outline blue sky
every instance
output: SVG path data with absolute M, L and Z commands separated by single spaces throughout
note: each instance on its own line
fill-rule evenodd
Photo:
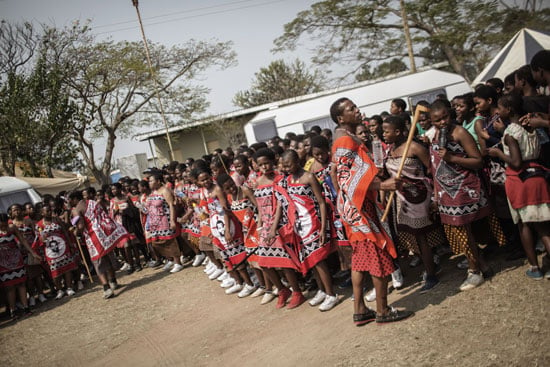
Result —
M 283 33 L 283 24 L 291 21 L 299 11 L 309 8 L 316 0 L 203 0 L 199 1 L 169 0 L 140 0 L 139 6 L 148 39 L 168 45 L 178 44 L 192 38 L 202 40 L 217 39 L 221 41 L 234 41 L 234 49 L 237 53 L 238 65 L 225 71 L 210 71 L 205 76 L 204 85 L 211 89 L 208 99 L 211 104 L 208 114 L 223 113 L 238 109 L 230 102 L 237 91 L 249 88 L 255 72 L 272 61 L 281 58 L 291 60 L 297 57 L 307 62 L 311 55 L 304 46 L 292 53 L 276 54 L 271 53 L 274 39 Z M 0 18 L 12 21 L 31 21 L 61 26 L 68 25 L 75 20 L 92 19 L 92 28 L 100 39 L 110 37 L 116 41 L 120 40 L 141 41 L 135 9 L 131 0 L 0 0 Z M 119 140 L 115 149 L 115 157 L 144 152 L 150 153 L 147 144 Z

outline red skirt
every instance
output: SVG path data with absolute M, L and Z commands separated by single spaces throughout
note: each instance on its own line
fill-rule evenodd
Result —
M 377 246 L 370 240 L 358 241 L 350 242 L 353 250 L 351 260 L 351 269 L 354 271 L 364 271 L 368 272 L 373 276 L 381 278 L 391 275 L 395 270 L 392 257 L 385 249 L 382 249 Z

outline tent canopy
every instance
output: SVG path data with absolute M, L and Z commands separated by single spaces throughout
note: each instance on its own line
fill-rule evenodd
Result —
M 481 83 L 491 78 L 497 77 L 503 80 L 508 75 L 520 67 L 530 63 L 532 57 L 541 50 L 550 49 L 550 32 L 537 31 L 525 28 L 516 33 L 513 37 L 496 56 L 474 80 L 473 85 Z

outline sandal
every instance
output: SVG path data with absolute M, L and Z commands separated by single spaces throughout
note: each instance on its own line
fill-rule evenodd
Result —
M 372 309 L 367 309 L 367 312 L 359 314 L 353 314 L 353 321 L 356 326 L 362 326 L 373 321 L 377 318 L 375 311 L 371 310 Z
M 388 323 L 400 321 L 414 315 L 414 312 L 405 310 L 402 311 L 394 309 L 393 307 L 388 307 L 388 313 L 385 315 L 376 315 L 376 322 L 379 323 Z

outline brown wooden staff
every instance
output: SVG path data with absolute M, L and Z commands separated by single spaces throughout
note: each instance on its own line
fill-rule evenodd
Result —
M 89 266 L 87 263 L 78 235 L 75 234 L 75 236 L 80 253 L 81 257 L 87 272 L 89 278 L 91 283 L 94 283 L 93 277 L 92 277 Z
M 418 120 L 419 116 L 421 112 L 429 112 L 429 108 L 421 105 L 417 105 L 415 111 L 414 117 L 409 132 L 404 151 L 402 155 L 400 164 L 395 178 L 400 178 L 410 146 L 414 137 L 416 130 L 416 124 Z M 395 195 L 395 191 L 391 191 L 384 213 L 380 221 L 386 221 L 388 215 Z

